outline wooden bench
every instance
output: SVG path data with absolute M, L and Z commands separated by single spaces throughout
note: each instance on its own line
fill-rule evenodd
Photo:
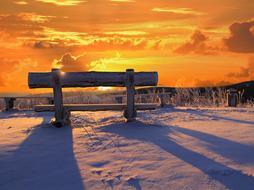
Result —
M 57 127 L 61 127 L 61 126 L 69 123 L 69 116 L 71 111 L 94 111 L 117 110 L 124 110 L 124 116 L 128 122 L 135 120 L 136 116 L 136 110 L 149 110 L 154 109 L 158 106 L 155 104 L 139 104 L 135 105 L 134 99 L 135 93 L 135 86 L 156 86 L 158 81 L 158 76 L 157 72 L 136 72 L 132 69 L 127 69 L 126 72 L 65 72 L 67 73 L 62 72 L 58 69 L 52 69 L 52 72 L 38 73 L 29 73 L 28 78 L 28 82 L 29 88 L 53 88 L 54 100 L 54 105 L 35 106 L 35 111 L 55 111 L 55 121 L 53 124 Z M 126 87 L 127 99 L 127 104 L 91 104 L 87 105 L 83 104 L 68 104 L 64 105 L 63 102 L 62 88 L 87 87 L 97 87 L 100 86 Z
M 14 109 L 14 104 L 17 99 L 47 99 L 49 104 L 54 104 L 53 97 L 46 96 L 48 97 L 42 96 L 2 96 L 4 97 L 0 97 L 0 98 L 4 99 L 5 105 L 5 111 L 9 111 Z

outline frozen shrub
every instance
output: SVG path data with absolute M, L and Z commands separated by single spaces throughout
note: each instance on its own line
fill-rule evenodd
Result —
M 169 103 L 174 106 L 225 106 L 226 104 L 226 91 L 219 88 L 213 89 L 215 88 L 206 88 L 202 89 L 192 88 L 178 88 L 180 89 L 176 89 L 176 93 L 170 97 Z

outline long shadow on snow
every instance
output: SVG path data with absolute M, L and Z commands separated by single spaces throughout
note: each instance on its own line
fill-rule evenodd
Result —
M 38 116 L 40 113 L 39 114 L 34 112 L 30 110 L 31 111 L 25 111 L 21 110 L 23 111 L 16 110 L 13 110 L 9 111 L 0 111 L 0 119 L 5 119 L 18 118 L 22 117 L 20 118 L 26 117 L 24 118 L 38 117 Z
M 207 111 L 201 110 L 201 111 L 193 109 L 188 109 L 186 110 L 182 109 L 172 108 L 170 109 L 174 112 L 183 112 L 187 113 L 194 114 L 201 116 L 207 117 L 218 120 L 222 120 L 238 123 L 243 124 L 247 124 L 254 125 L 254 122 L 250 121 L 241 120 L 239 119 L 235 119 L 227 117 L 222 116 L 210 115 L 205 112 Z
M 27 138 L 22 143 L 16 151 L 12 154 L 5 155 L 0 153 L 0 190 L 12 190 L 16 189 L 23 190 L 63 190 L 67 190 L 71 189 L 76 190 L 83 190 L 84 188 L 78 166 L 73 151 L 72 129 L 69 127 L 64 127 L 60 129 L 54 128 L 48 125 L 50 118 L 45 116 L 43 122 L 39 125 L 35 126 Z
M 233 141 L 210 134 L 209 134 L 194 130 L 180 127 L 172 127 L 171 125 L 171 128 L 178 132 L 188 135 L 201 140 L 210 144 L 205 145 L 207 148 L 231 160 L 240 164 L 254 164 L 254 146 L 244 144 Z
M 197 168 L 209 176 L 213 179 L 218 181 L 229 189 L 234 190 L 244 189 L 247 190 L 253 190 L 254 184 L 254 177 L 245 175 L 240 171 L 231 168 L 227 166 L 208 158 L 201 154 L 188 149 L 180 145 L 175 142 L 168 136 L 172 131 L 171 127 L 167 127 L 156 125 L 151 125 L 140 122 L 136 122 L 132 123 L 126 123 L 128 124 L 121 123 L 113 124 L 102 127 L 101 130 L 108 133 L 112 133 L 129 139 L 133 139 L 146 142 L 155 144 L 156 145 L 167 152 L 177 157 L 187 163 Z

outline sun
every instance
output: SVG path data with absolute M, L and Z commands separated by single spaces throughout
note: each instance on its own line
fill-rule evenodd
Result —
M 107 91 L 112 90 L 112 87 L 105 87 L 102 86 L 97 88 L 99 91 Z

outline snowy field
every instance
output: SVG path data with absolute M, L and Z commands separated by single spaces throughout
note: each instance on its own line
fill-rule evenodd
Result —
M 116 189 L 123 190 L 127 189 L 144 190 L 148 189 L 159 190 L 220 190 L 224 189 L 243 190 L 254 190 L 254 108 L 239 108 L 235 109 L 225 108 L 198 108 L 166 108 L 153 111 L 140 112 L 136 122 L 125 124 L 121 112 L 78 112 L 72 113 L 72 127 L 66 127 L 59 129 L 51 127 L 49 123 L 53 114 L 49 113 L 35 113 L 31 111 L 9 112 L 0 112 L 0 190 L 47 190 Z

